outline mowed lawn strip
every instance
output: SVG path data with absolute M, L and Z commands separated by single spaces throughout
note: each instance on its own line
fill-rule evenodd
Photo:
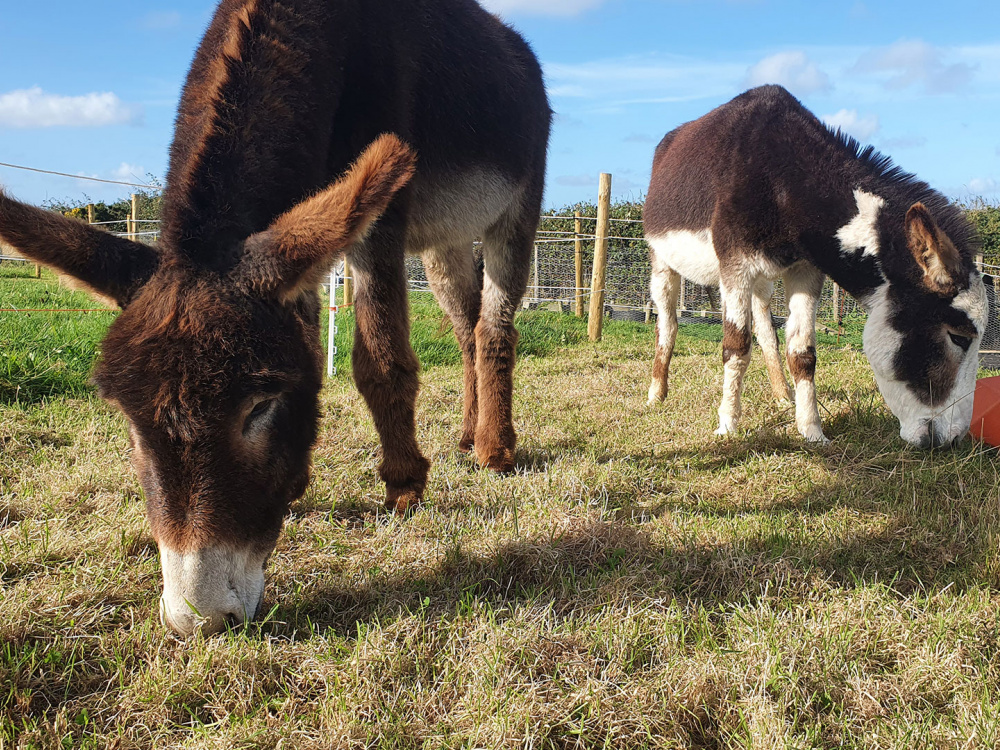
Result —
M 713 437 L 722 376 L 717 326 L 682 326 L 666 404 L 645 406 L 653 327 L 608 321 L 601 345 L 586 343 L 585 321 L 554 313 L 524 312 L 515 398 L 519 471 L 508 478 L 484 473 L 456 450 L 461 418 L 461 367 L 452 335 L 432 301 L 415 294 L 413 340 L 424 367 L 418 410 L 419 441 L 433 463 L 426 504 L 405 520 L 382 512 L 376 433 L 349 375 L 351 315 L 341 314 L 339 376 L 327 382 L 311 487 L 294 506 L 269 567 L 264 619 L 234 633 L 179 643 L 158 624 L 159 566 L 129 452 L 124 419 L 95 396 L 86 378 L 112 312 L 57 319 L 0 315 L 0 487 L 0 747 L 370 748 L 993 747 L 1000 745 L 1000 500 L 997 451 L 968 443 L 951 452 L 921 453 L 904 448 L 855 338 L 822 337 L 817 378 L 828 447 L 807 447 L 795 432 L 791 407 L 773 403 L 759 355 L 748 373 L 743 435 L 727 440 Z M 12 280 L 5 264 L 0 275 L 0 306 L 94 306 L 86 295 L 60 290 L 52 278 Z

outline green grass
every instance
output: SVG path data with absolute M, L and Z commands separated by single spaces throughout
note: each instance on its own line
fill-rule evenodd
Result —
M 903 447 L 858 345 L 820 344 L 818 386 L 829 447 L 808 447 L 795 435 L 790 409 L 773 404 L 759 356 L 748 373 L 743 436 L 722 440 L 711 435 L 722 382 L 717 327 L 683 327 L 672 367 L 671 394 L 661 408 L 645 406 L 652 329 L 644 325 L 608 322 L 601 345 L 588 344 L 583 321 L 550 313 L 523 313 L 515 406 L 518 473 L 502 478 L 481 471 L 455 450 L 461 422 L 461 371 L 450 335 L 432 302 L 415 299 L 414 344 L 425 367 L 418 409 L 418 438 L 433 464 L 425 505 L 408 520 L 383 513 L 376 434 L 346 366 L 325 387 L 313 482 L 290 516 L 269 566 L 264 620 L 220 636 L 180 643 L 160 630 L 156 613 L 160 574 L 121 416 L 88 389 L 83 359 L 55 367 L 65 331 L 75 331 L 82 351 L 94 352 L 106 322 L 84 315 L 75 329 L 54 327 L 41 318 L 0 317 L 0 338 L 21 360 L 35 341 L 45 354 L 37 389 L 0 404 L 0 748 L 44 748 L 854 748 L 995 747 L 1000 745 L 1000 475 L 996 451 L 969 444 L 951 452 L 919 453 Z M 0 288 L 27 295 L 51 293 L 55 305 L 67 301 L 48 281 L 23 280 Z

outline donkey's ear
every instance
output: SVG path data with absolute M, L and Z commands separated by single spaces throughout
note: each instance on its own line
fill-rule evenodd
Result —
M 152 247 L 130 241 L 91 227 L 77 220 L 13 200 L 0 189 L 0 238 L 30 259 L 53 268 L 72 277 L 96 293 L 113 299 L 123 308 L 131 301 L 159 266 L 159 256 Z
M 386 133 L 374 141 L 338 181 L 295 206 L 275 220 L 268 229 L 246 239 L 243 256 L 234 271 L 237 283 L 244 289 L 268 296 L 275 295 L 284 301 L 295 298 L 303 290 L 315 287 L 333 260 L 361 238 L 386 208 L 397 191 L 411 179 L 415 170 L 416 157 L 411 148 L 394 135 Z
M 919 202 L 912 205 L 908 210 L 905 221 L 906 236 L 909 248 L 924 274 L 923 283 L 931 291 L 938 294 L 951 295 L 957 291 L 957 282 L 961 273 L 961 257 L 954 244 L 937 225 L 927 208 Z

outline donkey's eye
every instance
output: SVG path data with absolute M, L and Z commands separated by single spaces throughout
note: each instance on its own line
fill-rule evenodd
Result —
M 959 334 L 952 332 L 948 333 L 950 340 L 964 351 L 968 351 L 969 348 L 972 342 L 972 337 Z
M 253 408 L 246 418 L 243 427 L 243 432 L 248 432 L 259 422 L 269 414 L 278 401 L 275 397 L 269 399 L 265 399 L 255 404 Z

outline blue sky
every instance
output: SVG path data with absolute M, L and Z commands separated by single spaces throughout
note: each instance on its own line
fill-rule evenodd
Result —
M 637 198 L 646 190 L 653 147 L 666 131 L 704 113 L 753 84 L 782 82 L 818 115 L 892 155 L 895 161 L 953 197 L 979 196 L 1000 201 L 1000 2 L 899 1 L 793 2 L 789 0 L 489 0 L 485 3 L 528 37 L 543 65 L 556 118 L 551 138 L 546 203 L 551 206 L 595 198 L 599 171 L 612 172 L 615 196 Z M 54 0 L 47 3 L 5 3 L 0 29 L 0 161 L 96 177 L 144 182 L 147 173 L 164 176 L 175 109 L 188 64 L 215 5 L 205 0 L 164 0 L 163 4 L 97 0 L 88 5 Z M 113 199 L 127 194 L 129 189 L 0 168 L 0 183 L 23 199 L 38 202 L 51 198 Z

